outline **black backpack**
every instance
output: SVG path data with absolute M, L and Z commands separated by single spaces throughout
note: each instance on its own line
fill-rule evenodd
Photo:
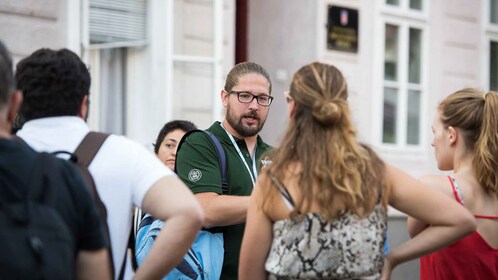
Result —
M 6 201 L 5 197 L 0 197 L 0 279 L 71 279 L 75 277 L 74 273 L 75 269 L 74 262 L 76 254 L 73 240 L 69 229 L 61 216 L 54 207 L 56 198 L 57 176 L 51 176 L 60 165 L 56 164 L 57 159 L 46 153 L 40 153 L 36 155 L 34 171 L 29 184 L 27 195 L 21 195 L 15 187 L 2 182 L 2 187 L 6 191 L 10 192 L 17 198 L 13 201 Z

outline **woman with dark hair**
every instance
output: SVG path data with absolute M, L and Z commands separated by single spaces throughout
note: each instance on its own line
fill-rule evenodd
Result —
M 439 105 L 433 122 L 432 129 L 434 134 L 432 145 L 435 150 L 435 156 L 440 170 L 447 171 L 453 170 L 453 175 L 428 175 L 421 178 L 423 182 L 465 206 L 477 218 L 477 230 L 471 234 L 449 246 L 432 254 L 422 257 L 420 262 L 421 274 L 421 279 L 498 279 L 498 115 L 498 94 L 494 92 L 485 93 L 477 89 L 468 88 L 457 91 L 445 98 Z M 413 218 L 408 218 L 408 231 L 413 238 L 433 227 L 429 223 Z
M 166 123 L 160 131 L 154 144 L 154 151 L 157 157 L 169 168 L 174 171 L 176 156 L 178 145 L 184 134 L 197 128 L 192 122 L 184 120 L 174 120 Z M 135 253 L 137 262 L 140 266 L 148 254 L 155 239 L 158 232 L 158 228 L 162 228 L 163 224 L 163 221 L 155 219 L 149 214 L 143 213 L 141 209 L 135 207 L 134 214 L 134 228 L 136 247 Z M 154 221 L 154 225 L 159 225 L 153 230 L 154 234 L 152 235 L 147 231 L 144 233 L 139 234 L 139 230 L 141 227 L 141 223 L 145 220 L 151 220 L 146 224 L 149 225 Z
M 274 152 L 271 165 L 262 172 L 251 197 L 240 258 L 239 279 L 380 279 L 389 279 L 392 269 L 399 264 L 447 246 L 475 229 L 475 221 L 468 211 L 449 198 L 427 187 L 401 170 L 382 161 L 371 148 L 359 142 L 351 120 L 346 80 L 338 69 L 331 65 L 315 62 L 302 67 L 294 76 L 287 96 L 290 122 L 280 147 Z M 384 255 L 383 250 L 386 232 L 388 204 L 431 225 L 426 231 Z
M 175 166 L 176 153 L 178 144 L 185 133 L 198 128 L 191 122 L 184 120 L 174 120 L 165 124 L 158 134 L 156 142 L 154 144 L 154 151 L 158 158 L 167 166 L 173 171 Z

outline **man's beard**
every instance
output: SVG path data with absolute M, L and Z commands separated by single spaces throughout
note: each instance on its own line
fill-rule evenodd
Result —
M 244 137 L 251 137 L 257 135 L 261 131 L 266 120 L 266 118 L 262 119 L 260 117 L 255 111 L 251 111 L 243 115 L 237 120 L 235 116 L 232 113 L 230 105 L 227 105 L 227 111 L 226 120 L 230 125 L 240 136 Z M 244 117 L 250 117 L 256 119 L 256 126 L 249 127 L 242 122 Z

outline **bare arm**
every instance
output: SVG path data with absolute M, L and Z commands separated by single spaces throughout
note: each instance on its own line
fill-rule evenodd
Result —
M 84 250 L 80 250 L 77 256 L 76 267 L 77 279 L 80 280 L 107 279 L 111 279 L 111 273 L 109 257 L 107 249 L 101 249 L 93 251 Z
M 449 191 L 448 181 L 446 176 L 430 175 L 420 177 L 420 181 L 430 187 L 442 191 L 446 187 Z M 407 226 L 410 237 L 412 238 L 414 237 L 424 230 L 430 225 L 422 221 L 409 216 L 407 220 Z
M 159 219 L 166 221 L 161 231 L 157 237 L 149 253 L 144 261 L 136 272 L 135 279 L 160 279 L 176 266 L 184 256 L 194 240 L 203 222 L 203 214 L 200 206 L 194 196 L 181 180 L 175 176 L 166 176 L 159 180 L 146 194 L 142 204 L 144 211 Z
M 265 263 L 270 249 L 272 238 L 272 223 L 268 216 L 263 211 L 261 207 L 262 203 L 262 197 L 261 184 L 255 188 L 249 202 L 249 206 L 246 225 L 240 253 L 238 276 L 240 280 L 253 280 L 266 279 Z
M 241 196 L 221 195 L 211 192 L 206 192 L 204 193 L 197 193 L 195 195 L 201 205 L 205 215 L 204 227 L 209 228 L 219 226 L 224 226 L 245 223 L 249 200 L 249 196 Z
M 412 239 L 402 244 L 394 249 L 386 256 L 387 260 L 386 265 L 391 266 L 391 269 L 404 262 L 438 250 L 454 242 L 475 230 L 476 226 L 476 221 L 469 211 L 452 199 L 438 191 L 431 189 L 421 182 L 411 177 L 404 172 L 392 166 L 386 164 L 386 174 L 388 182 L 391 186 L 389 203 L 397 209 L 426 223 L 431 225 Z

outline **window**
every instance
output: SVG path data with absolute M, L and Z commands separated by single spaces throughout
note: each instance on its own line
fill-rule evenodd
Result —
M 491 41 L 490 44 L 490 81 L 489 86 L 490 90 L 497 91 L 498 91 L 498 41 L 494 42 L 495 41 Z
M 173 25 L 174 32 L 173 61 L 173 75 L 171 81 L 173 85 L 172 101 L 173 105 L 173 118 L 180 119 L 187 119 L 193 122 L 200 128 L 206 128 L 221 116 L 222 108 L 219 94 L 222 88 L 222 53 L 224 45 L 223 40 L 223 28 L 222 24 L 225 2 L 214 0 L 175 0 Z
M 488 58 L 489 64 L 489 89 L 494 91 L 498 91 L 498 0 L 489 0 L 489 23 L 487 27 L 487 37 L 486 44 L 489 44 L 489 59 Z
M 88 26 L 89 32 L 87 42 L 92 48 L 144 45 L 146 40 L 146 18 L 147 12 L 146 8 L 147 4 L 145 0 L 116 0 L 112 1 L 102 0 L 88 0 Z
M 490 10 L 489 8 L 490 14 L 490 22 L 493 24 L 498 24 L 498 0 L 490 0 Z
M 409 3 L 409 5 L 410 9 L 414 10 L 418 10 L 421 11 L 422 9 L 422 2 L 424 1 L 420 0 L 410 0 Z
M 384 29 L 383 68 L 381 138 L 381 142 L 386 145 L 402 148 L 411 147 L 419 147 L 422 143 L 422 110 L 422 105 L 424 98 L 424 80 L 422 75 L 424 59 L 423 45 L 424 25 L 420 23 L 422 15 L 414 14 L 406 14 L 401 10 L 415 10 L 422 11 L 425 1 L 387 0 L 386 7 L 397 6 L 385 11 Z
M 386 0 L 386 5 L 388 6 L 395 7 L 406 10 L 419 11 L 423 11 L 423 5 L 424 0 Z
M 104 131 L 117 134 L 124 135 L 126 132 L 126 93 L 125 89 L 126 65 L 126 48 L 111 48 L 109 49 L 95 50 L 100 52 L 100 69 L 99 111 L 105 113 L 105 118 L 100 118 L 99 128 Z
M 91 126 L 108 133 L 113 133 L 122 135 L 126 134 L 126 64 L 127 48 L 105 48 L 103 49 L 94 49 L 90 50 L 89 55 L 90 73 L 92 78 L 90 100 L 90 107 L 89 122 Z

